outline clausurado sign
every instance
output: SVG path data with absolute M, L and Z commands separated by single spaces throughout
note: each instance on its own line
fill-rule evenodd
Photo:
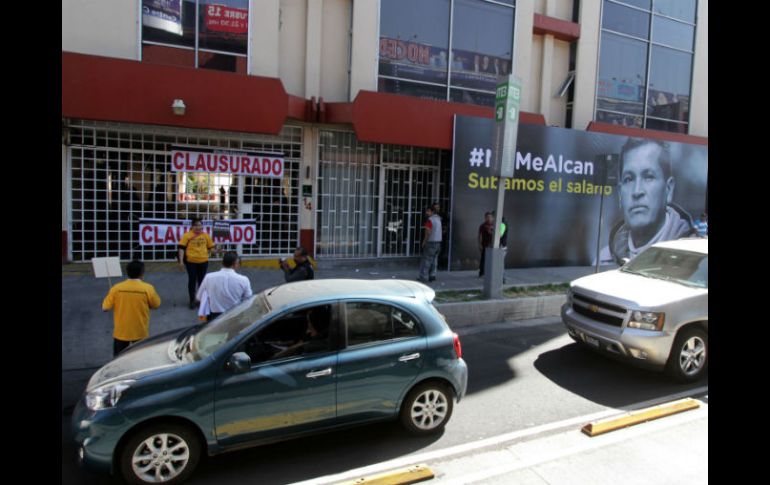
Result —
M 282 178 L 284 174 L 284 161 L 283 154 L 273 153 L 239 152 L 211 149 L 184 147 L 172 147 L 171 154 L 171 171 L 176 172 L 192 172 L 225 173 L 272 178 Z
M 178 245 L 182 237 L 191 227 L 191 220 L 144 219 L 140 219 L 139 228 L 139 238 L 141 246 Z M 225 237 L 216 236 L 213 230 L 214 221 L 203 220 L 203 231 L 209 234 L 215 243 L 242 244 L 256 244 L 256 226 L 253 220 L 230 220 L 226 221 L 229 225 L 229 236 Z

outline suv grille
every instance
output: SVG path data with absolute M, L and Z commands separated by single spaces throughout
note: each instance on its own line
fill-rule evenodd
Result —
M 586 317 L 599 322 L 618 327 L 622 327 L 626 312 L 624 308 L 602 302 L 573 292 L 573 303 L 572 307 L 575 312 Z

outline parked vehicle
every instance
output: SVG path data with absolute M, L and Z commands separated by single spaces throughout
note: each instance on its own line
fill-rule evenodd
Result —
M 584 277 L 571 282 L 567 300 L 561 311 L 562 319 L 571 337 L 579 343 L 606 354 L 621 358 L 628 362 L 665 371 L 675 379 L 681 381 L 693 381 L 701 378 L 708 365 L 708 239 L 698 238 L 659 243 L 644 251 L 618 269 Z
M 467 389 L 467 367 L 462 357 L 460 341 L 431 302 L 436 292 L 417 282 L 398 280 L 365 281 L 324 279 L 287 284 L 266 290 L 207 324 L 176 330 L 147 340 L 128 349 L 93 375 L 73 414 L 72 423 L 81 463 L 109 472 L 119 472 L 131 483 L 179 483 L 191 475 L 203 451 L 210 455 L 350 425 L 382 420 L 398 420 L 411 433 L 419 435 L 441 432 L 452 415 L 454 401 L 460 401 Z

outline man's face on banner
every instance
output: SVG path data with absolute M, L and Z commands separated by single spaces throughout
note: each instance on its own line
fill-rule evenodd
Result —
M 620 181 L 620 200 L 626 223 L 634 232 L 640 231 L 656 233 L 664 222 L 666 206 L 672 200 L 674 184 L 673 176 L 666 179 L 659 161 L 662 148 L 656 144 L 649 143 L 635 148 L 626 153 Z

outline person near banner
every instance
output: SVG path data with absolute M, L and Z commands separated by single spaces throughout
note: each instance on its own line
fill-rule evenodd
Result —
M 438 269 L 446 270 L 448 266 L 448 247 L 447 243 L 449 239 L 448 235 L 449 223 L 447 214 L 441 211 L 441 207 L 440 202 L 437 201 L 432 204 L 433 212 L 438 215 L 441 221 L 442 242 L 440 251 L 438 257 Z
M 236 252 L 226 252 L 222 260 L 222 270 L 207 274 L 198 288 L 197 299 L 203 303 L 205 294 L 208 300 L 209 311 L 207 315 L 207 321 L 211 321 L 223 313 L 251 297 L 253 293 L 249 279 L 245 276 L 236 272 L 240 266 L 240 258 Z
M 672 240 L 698 234 L 693 226 L 691 217 L 685 210 L 673 203 L 675 180 L 672 174 L 669 146 L 666 142 L 649 139 L 630 138 L 621 149 L 619 171 L 619 200 L 624 219 L 617 223 L 610 233 L 609 244 L 600 251 L 600 262 L 622 264 L 624 259 L 631 259 L 648 247 L 658 242 Z
M 179 265 L 181 269 L 186 269 L 188 276 L 188 285 L 189 309 L 196 309 L 196 292 L 197 288 L 202 282 L 207 272 L 210 249 L 217 253 L 219 250 L 209 235 L 204 232 L 202 221 L 198 216 L 192 219 L 192 229 L 184 234 L 179 243 L 178 255 Z
M 486 212 L 484 222 L 479 226 L 478 233 L 478 240 L 480 252 L 479 278 L 484 275 L 485 257 L 486 248 L 490 248 L 493 247 L 494 228 L 494 222 L 495 218 L 492 212 Z
M 308 257 L 308 253 L 306 249 L 300 246 L 294 252 L 293 261 L 294 259 L 295 265 L 292 269 L 286 260 L 281 259 L 279 264 L 284 274 L 285 282 L 293 282 L 297 281 L 310 280 L 314 279 L 314 271 Z
M 696 220 L 694 225 L 700 237 L 706 237 L 708 234 L 708 218 L 707 213 L 703 212 L 700 217 Z
M 442 222 L 438 213 L 431 207 L 427 207 L 424 212 L 427 219 L 423 227 L 423 238 L 421 244 L 423 252 L 419 270 L 418 281 L 425 283 L 436 280 L 437 262 L 442 243 Z
M 150 310 L 159 308 L 161 300 L 153 285 L 142 281 L 145 265 L 142 261 L 134 260 L 129 262 L 126 268 L 128 279 L 113 286 L 103 300 L 102 309 L 106 312 L 114 309 L 113 358 L 132 344 L 148 337 L 149 331 Z

